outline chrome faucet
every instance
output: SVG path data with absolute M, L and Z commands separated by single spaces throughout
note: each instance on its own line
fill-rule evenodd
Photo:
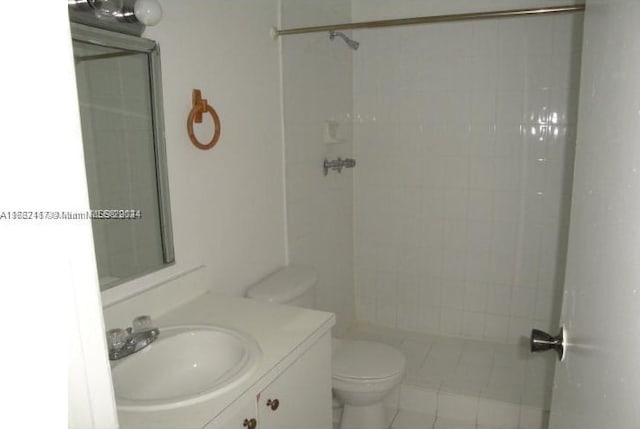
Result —
M 107 338 L 109 359 L 113 361 L 126 357 L 141 350 L 149 345 L 158 338 L 160 332 L 157 327 L 153 327 L 150 316 L 139 316 L 134 319 L 131 327 L 124 329 L 111 329 L 106 333 Z
M 327 176 L 330 170 L 339 172 L 340 174 L 343 168 L 354 168 L 356 164 L 355 159 L 348 158 L 344 159 L 338 158 L 334 160 L 329 160 L 325 158 L 323 165 L 324 176 Z

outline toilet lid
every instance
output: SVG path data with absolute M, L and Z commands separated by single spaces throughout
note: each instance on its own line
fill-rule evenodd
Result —
M 356 340 L 333 340 L 332 372 L 334 377 L 353 379 L 381 379 L 390 377 L 398 374 L 404 372 L 405 366 L 405 358 L 399 350 L 385 344 L 375 342 Z
M 285 304 L 303 295 L 311 289 L 317 283 L 317 276 L 315 270 L 309 267 L 292 265 L 275 271 L 271 274 L 251 287 L 247 292 L 247 297 L 252 299 L 274 303 Z

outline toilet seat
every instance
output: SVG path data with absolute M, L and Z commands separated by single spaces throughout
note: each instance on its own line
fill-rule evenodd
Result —
M 332 377 L 338 380 L 360 382 L 382 381 L 389 379 L 396 378 L 404 372 L 405 366 L 405 358 L 401 352 L 385 344 L 359 340 L 342 340 L 334 339 L 333 344 L 332 369 Z

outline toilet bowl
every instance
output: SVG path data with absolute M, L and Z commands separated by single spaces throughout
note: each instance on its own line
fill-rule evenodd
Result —
M 399 350 L 385 344 L 369 341 L 332 339 L 332 386 L 335 396 L 344 406 L 340 425 L 340 429 L 387 429 L 383 401 L 401 381 L 404 375 L 406 363 L 405 358 Z M 317 276 L 313 268 L 301 266 L 289 266 L 276 271 L 251 287 L 246 294 L 248 298 L 274 303 L 291 305 L 314 309 L 313 291 L 317 282 Z
M 385 416 L 383 401 L 401 381 L 404 375 L 405 367 L 405 359 L 401 352 L 384 344 L 368 341 L 334 339 L 332 343 L 333 348 L 332 357 L 332 385 L 334 393 L 344 406 L 341 422 L 341 429 L 365 428 L 370 429 L 386 429 Z

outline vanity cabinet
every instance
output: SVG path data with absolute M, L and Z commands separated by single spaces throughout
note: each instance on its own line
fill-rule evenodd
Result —
M 330 333 L 328 332 L 285 369 L 270 383 L 261 389 L 250 391 L 237 400 L 203 429 L 297 429 L 301 428 L 328 429 L 332 428 L 331 369 L 331 342 Z
M 228 408 L 202 429 L 251 429 L 250 425 L 252 420 L 257 422 L 257 405 L 254 395 L 246 395 L 236 401 Z

